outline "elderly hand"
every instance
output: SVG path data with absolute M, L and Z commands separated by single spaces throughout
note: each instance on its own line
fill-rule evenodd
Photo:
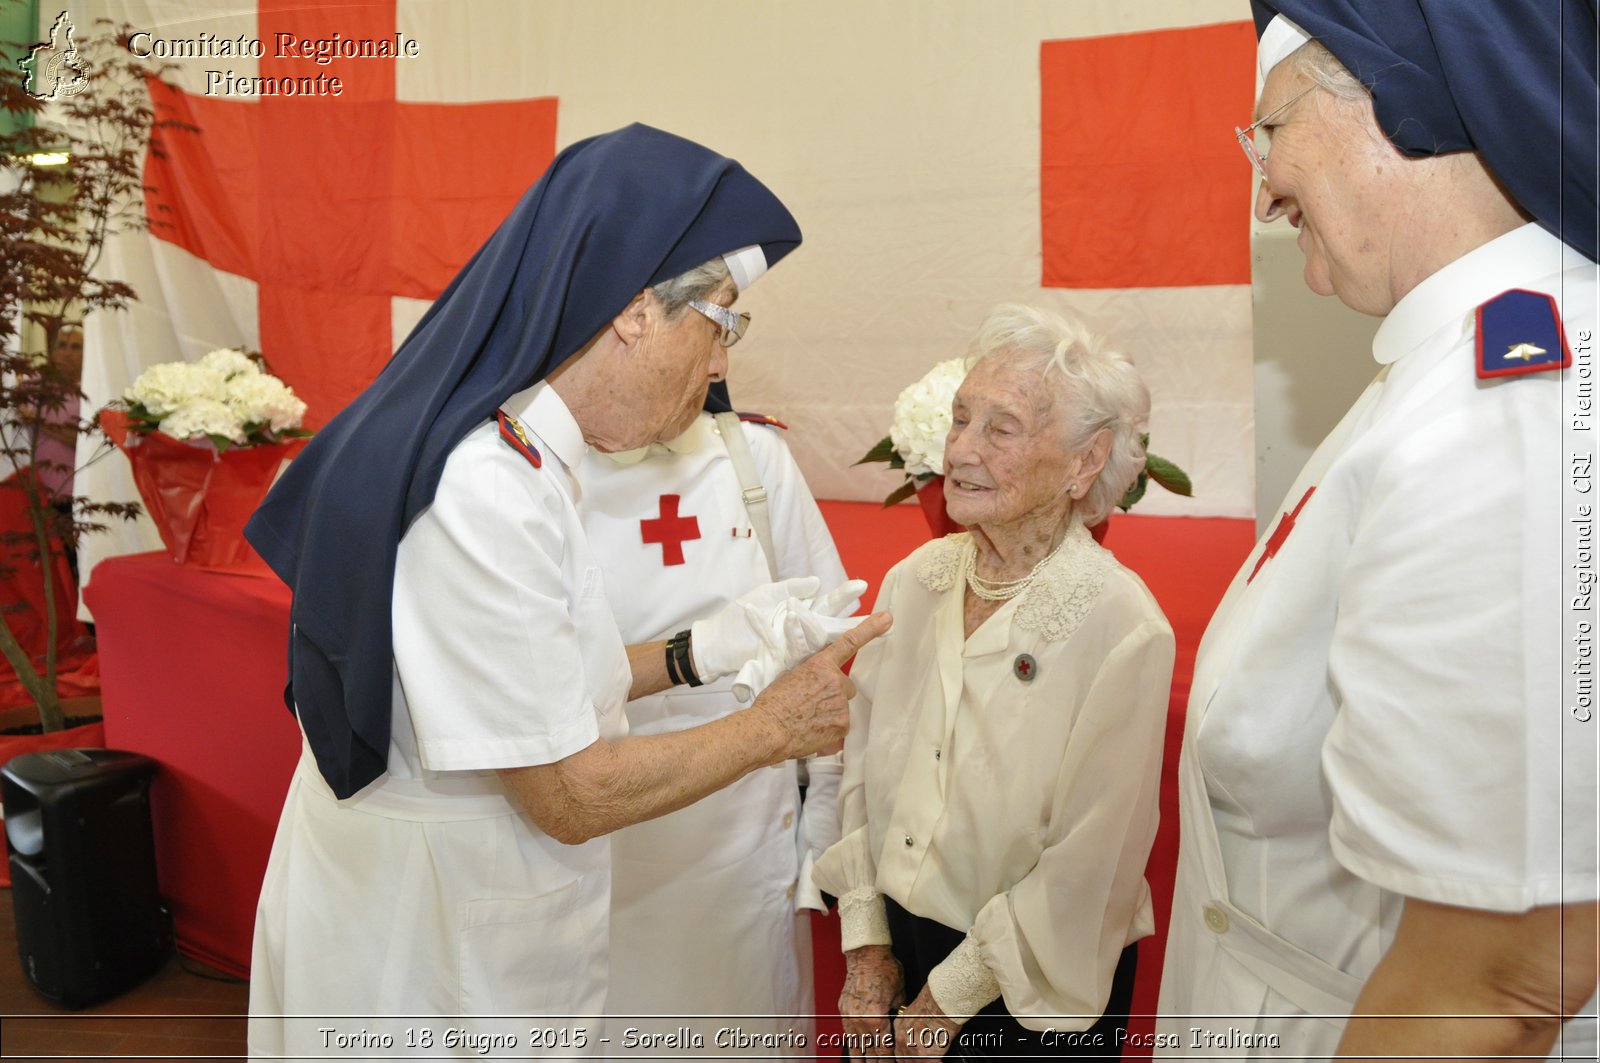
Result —
M 769 617 L 770 628 L 764 634 L 761 651 L 740 668 L 732 686 L 733 693 L 742 702 L 748 702 L 781 674 L 858 624 L 861 618 L 852 616 L 867 585 L 862 580 L 848 580 L 826 594 L 816 597 L 791 597 Z
M 939 1059 L 944 1057 L 959 1034 L 963 1024 L 946 1016 L 935 1002 L 930 991 L 925 987 L 915 1000 L 893 1017 L 894 1049 L 897 1058 Z
M 748 662 L 760 655 L 769 643 L 782 642 L 781 618 L 785 613 L 785 604 L 794 598 L 809 599 L 817 593 L 821 582 L 816 577 L 801 577 L 759 586 L 736 599 L 712 616 L 691 624 L 691 644 L 694 668 L 702 681 L 709 682 L 738 671 Z
M 838 1005 L 850 1059 L 891 1059 L 895 1056 L 894 1034 L 890 1014 L 900 999 L 903 988 L 903 971 L 888 945 L 866 945 L 845 952 L 846 973 Z
M 757 714 L 773 728 L 779 753 L 772 762 L 838 751 L 849 726 L 849 700 L 854 694 L 854 685 L 842 671 L 842 666 L 865 644 L 887 631 L 893 621 L 888 612 L 874 614 L 793 669 L 780 675 L 746 711 Z

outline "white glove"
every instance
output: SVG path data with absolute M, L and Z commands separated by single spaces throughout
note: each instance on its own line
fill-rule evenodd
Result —
M 817 593 L 821 582 L 816 577 L 800 577 L 760 586 L 744 594 L 710 617 L 693 623 L 690 628 L 694 669 L 703 682 L 709 682 L 735 672 L 773 643 L 783 642 L 782 620 L 786 604 L 793 598 L 809 599 Z
M 861 597 L 869 586 L 865 580 L 847 580 L 827 593 L 815 598 L 810 607 L 816 613 L 835 618 L 850 617 L 858 608 Z
M 863 580 L 848 580 L 831 591 L 810 601 L 790 601 L 784 618 L 783 635 L 787 654 L 786 661 L 781 671 L 793 666 L 856 625 L 861 618 L 852 616 L 867 585 Z
M 797 843 L 800 871 L 797 880 L 796 909 L 827 910 L 820 888 L 813 881 L 812 871 L 816 859 L 840 838 L 841 832 L 837 804 L 842 772 L 842 758 L 840 754 L 814 756 L 806 760 L 809 779 L 801 812 Z
M 838 614 L 853 612 L 866 588 L 866 581 L 850 580 L 817 599 L 793 598 L 784 603 L 773 618 L 773 625 L 762 635 L 760 652 L 739 669 L 732 687 L 733 693 L 742 703 L 747 703 L 780 675 L 861 622 L 865 618 Z

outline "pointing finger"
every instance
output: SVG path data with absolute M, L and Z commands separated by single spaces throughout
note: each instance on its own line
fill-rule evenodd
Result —
M 888 611 L 873 614 L 818 652 L 817 656 L 840 668 L 863 647 L 869 642 L 887 632 L 892 625 L 893 617 Z

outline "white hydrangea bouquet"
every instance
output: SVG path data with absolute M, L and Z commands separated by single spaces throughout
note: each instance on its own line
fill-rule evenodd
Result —
M 176 440 L 212 443 L 220 452 L 234 446 L 273 444 L 310 434 L 299 429 L 307 407 L 282 380 L 263 371 L 261 357 L 238 347 L 213 350 L 196 362 L 165 362 L 146 369 L 123 394 L 129 430 L 135 433 L 160 432 Z
M 180 563 L 232 568 L 262 564 L 243 538 L 243 526 L 266 493 L 279 470 L 311 433 L 300 428 L 307 407 L 283 381 L 265 371 L 260 356 L 235 347 L 212 351 L 196 362 L 161 363 L 144 370 L 120 401 L 100 411 L 100 424 L 129 460 L 136 485 L 169 553 Z
M 953 399 L 967 372 L 964 357 L 939 362 L 925 376 L 902 391 L 895 402 L 890 432 L 855 464 L 887 462 L 890 468 L 904 470 L 907 479 L 884 499 L 884 506 L 897 504 L 943 473 L 945 442 L 951 427 Z

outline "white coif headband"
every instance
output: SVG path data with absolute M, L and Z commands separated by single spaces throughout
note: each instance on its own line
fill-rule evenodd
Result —
M 738 291 L 743 292 L 766 272 L 768 267 L 765 254 L 759 245 L 751 245 L 728 253 L 723 256 L 725 263 Z
M 1304 44 L 1311 40 L 1310 36 L 1295 23 L 1280 14 L 1274 16 L 1260 37 L 1258 47 L 1258 89 L 1275 66 Z

